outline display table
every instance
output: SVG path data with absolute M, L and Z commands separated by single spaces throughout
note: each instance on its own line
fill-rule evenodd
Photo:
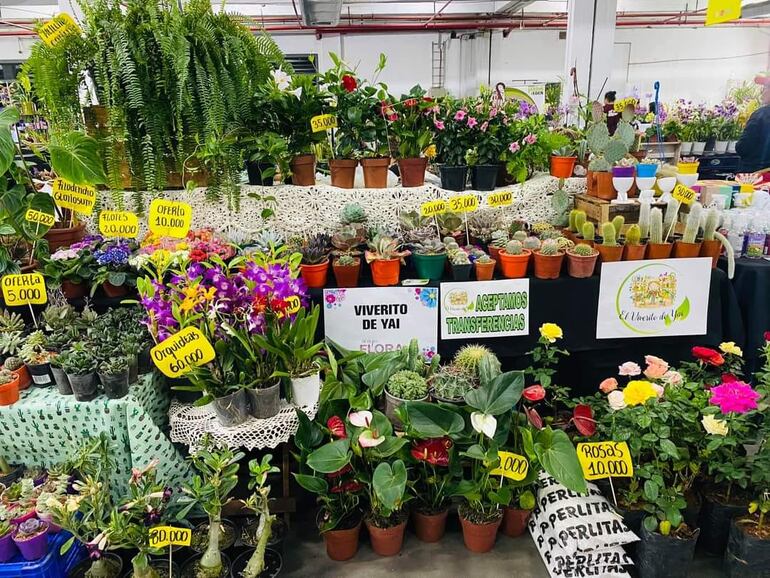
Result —
M 116 464 L 111 480 L 113 496 L 126 495 L 132 467 L 143 468 L 154 459 L 158 460 L 158 479 L 168 486 L 177 487 L 188 479 L 189 465 L 166 435 L 169 392 L 163 376 L 153 373 L 140 377 L 138 383 L 131 386 L 129 395 L 122 399 L 110 400 L 101 396 L 90 402 L 79 402 L 72 395 L 66 396 L 60 395 L 55 388 L 42 388 L 32 387 L 21 393 L 21 400 L 12 406 L 0 407 L 0 450 L 9 463 L 50 467 L 75 454 L 85 438 L 108 434 L 112 447 L 112 457 Z

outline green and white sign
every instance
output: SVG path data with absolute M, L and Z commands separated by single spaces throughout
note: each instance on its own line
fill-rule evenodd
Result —
M 511 279 L 506 280 L 475 282 L 441 283 L 441 339 L 477 339 L 525 335 L 529 334 L 529 279 Z
M 608 263 L 602 264 L 597 323 L 597 339 L 674 336 L 685 335 L 704 335 L 707 330 L 707 317 L 711 275 L 711 262 L 709 258 L 692 258 Z

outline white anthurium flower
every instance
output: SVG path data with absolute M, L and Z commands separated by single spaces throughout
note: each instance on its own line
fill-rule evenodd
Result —
M 348 418 L 351 424 L 357 427 L 363 427 L 368 428 L 372 421 L 373 416 L 371 412 L 363 410 L 365 411 L 360 411 L 349 414 Z
M 375 436 L 375 432 L 369 429 L 365 429 L 360 435 L 358 440 L 361 447 L 367 448 L 371 447 L 375 447 L 379 445 L 385 441 L 385 436 Z
M 489 438 L 493 438 L 496 430 L 497 424 L 496 418 L 494 416 L 480 412 L 473 412 L 471 415 L 471 422 L 472 426 L 477 433 L 482 433 Z

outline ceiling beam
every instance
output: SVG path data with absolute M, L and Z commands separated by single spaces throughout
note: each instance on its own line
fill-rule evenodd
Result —
M 504 4 L 501 8 L 495 11 L 496 13 L 501 14 L 509 14 L 523 10 L 530 5 L 534 3 L 534 0 L 510 0 Z

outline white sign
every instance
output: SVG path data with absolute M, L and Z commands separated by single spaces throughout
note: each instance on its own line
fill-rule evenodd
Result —
M 596 334 L 597 339 L 691 335 L 702 335 L 706 333 L 711 271 L 711 262 L 709 258 L 690 258 L 607 263 L 602 264 Z
M 472 339 L 525 335 L 529 334 L 529 279 L 510 279 L 494 281 L 449 283 L 441 283 L 441 338 L 445 340 L 474 338 Z
M 324 314 L 325 336 L 346 349 L 377 353 L 396 350 L 416 339 L 426 357 L 430 357 L 437 352 L 438 287 L 384 287 L 378 288 L 324 289 Z

